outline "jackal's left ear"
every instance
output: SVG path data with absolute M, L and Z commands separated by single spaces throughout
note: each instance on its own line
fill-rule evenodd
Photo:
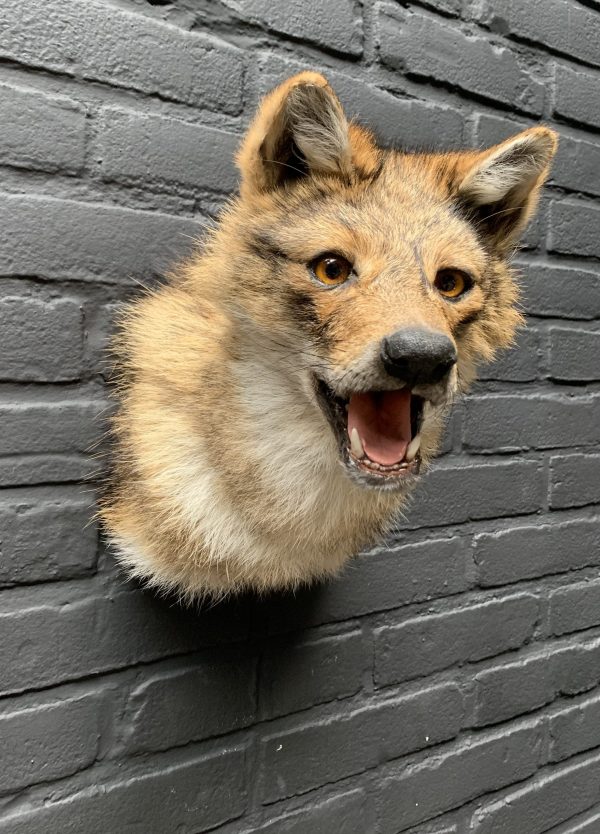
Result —
M 324 77 L 318 73 L 306 71 L 290 78 L 265 97 L 237 155 L 237 163 L 242 175 L 242 194 L 254 191 L 268 191 L 312 172 L 348 176 L 353 168 L 352 134 L 355 129 L 349 125 L 340 102 Z
M 458 196 L 461 202 L 470 212 L 480 231 L 484 232 L 495 246 L 502 251 L 512 248 L 536 208 L 540 190 L 548 174 L 551 161 L 557 149 L 558 135 L 547 127 L 540 126 L 526 130 L 495 147 L 467 159 L 458 188 Z

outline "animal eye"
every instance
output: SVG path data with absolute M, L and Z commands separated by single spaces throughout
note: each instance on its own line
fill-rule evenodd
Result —
M 335 286 L 343 283 L 348 279 L 352 272 L 352 265 L 348 260 L 341 256 L 333 254 L 326 254 L 318 257 L 310 266 L 316 278 L 322 283 L 329 286 Z
M 434 286 L 443 297 L 450 299 L 455 299 L 466 292 L 472 286 L 472 282 L 469 276 L 460 270 L 456 269 L 443 269 L 438 271 L 434 282 Z

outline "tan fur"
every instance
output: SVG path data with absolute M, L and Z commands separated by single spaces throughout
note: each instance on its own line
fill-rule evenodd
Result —
M 101 515 L 124 566 L 145 581 L 188 597 L 293 586 L 335 573 L 349 557 L 384 534 L 405 502 L 407 491 L 364 489 L 342 468 L 334 435 L 316 399 L 312 378 L 316 373 L 340 392 L 395 385 L 376 364 L 379 340 L 402 326 L 421 324 L 449 335 L 457 345 L 459 361 L 445 388 L 428 391 L 421 450 L 425 465 L 435 454 L 450 399 L 474 378 L 476 363 L 511 342 L 520 317 L 515 307 L 517 290 L 506 260 L 532 211 L 556 145 L 555 133 L 544 127 L 533 128 L 489 151 L 414 155 L 378 148 L 369 132 L 346 121 L 341 106 L 322 75 L 303 72 L 265 98 L 237 156 L 242 178 L 240 196 L 232 200 L 204 249 L 172 273 L 166 285 L 128 307 L 115 346 L 120 365 L 117 393 L 120 407 L 113 424 L 115 462 Z M 306 265 L 321 252 L 337 251 L 353 262 L 359 278 L 332 293 L 315 284 Z M 476 285 L 459 304 L 448 304 L 429 284 L 441 267 L 463 268 L 475 277 Z

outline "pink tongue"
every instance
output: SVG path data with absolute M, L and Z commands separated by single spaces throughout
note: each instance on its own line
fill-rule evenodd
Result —
M 353 395 L 349 401 L 348 412 L 348 436 L 356 427 L 365 452 L 372 461 L 385 465 L 395 464 L 402 461 L 411 438 L 411 426 L 410 411 L 411 393 L 407 387 L 401 390 L 374 392 Z

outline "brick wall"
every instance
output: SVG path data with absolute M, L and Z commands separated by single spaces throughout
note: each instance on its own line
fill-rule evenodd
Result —
M 600 831 L 600 471 L 600 4 L 595 0 L 428 0 L 420 2 L 224 0 L 0 0 L 0 834 L 176 834 L 195 832 L 293 834 L 590 834 Z M 104 347 L 117 304 L 187 248 L 236 183 L 231 155 L 261 93 L 304 66 L 325 69 L 348 109 L 376 128 L 386 142 L 446 147 L 492 143 L 542 118 L 554 124 L 563 137 L 553 178 L 519 257 L 529 326 L 517 348 L 489 367 L 451 421 L 443 457 L 425 480 L 390 545 L 355 563 L 339 581 L 292 597 L 236 601 L 197 613 L 123 583 L 90 520 L 89 455 L 106 404 Z

